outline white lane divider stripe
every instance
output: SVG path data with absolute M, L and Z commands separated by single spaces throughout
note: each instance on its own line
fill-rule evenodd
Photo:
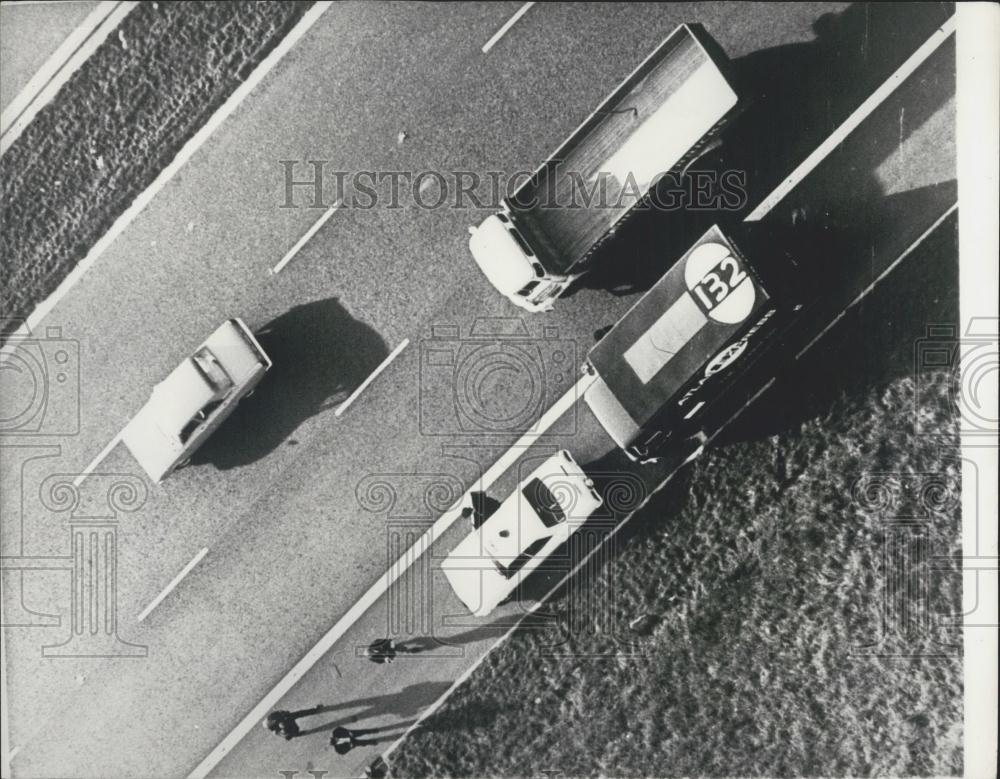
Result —
M 294 245 L 278 263 L 271 270 L 272 275 L 279 273 L 329 219 L 337 211 L 341 204 L 338 201 L 325 212 Z
M 922 64 L 926 61 L 955 30 L 955 17 L 952 16 L 912 55 L 882 84 L 772 192 L 744 219 L 748 222 L 759 221 L 768 213 L 878 107 Z
M 73 481 L 73 486 L 78 487 L 96 468 L 107 456 L 121 440 L 122 434 L 118 433 L 84 469 Z
M 335 417 L 340 417 L 356 399 L 385 369 L 409 344 L 409 339 L 404 339 L 380 364 L 365 380 L 334 412 Z
M 237 726 L 189 775 L 190 779 L 200 779 L 207 776 L 221 761 L 330 649 L 368 609 L 372 607 L 423 553 L 460 517 L 461 507 L 468 499 L 468 491 L 414 543 L 410 546 L 323 637 L 296 664 Z M 586 375 L 556 402 L 539 420 L 536 429 L 523 435 L 500 460 L 483 475 L 481 482 L 476 488 L 485 490 L 513 463 L 519 458 L 523 449 L 545 434 L 550 426 L 571 407 L 594 379 Z
M 533 2 L 526 2 L 482 47 L 482 53 L 486 55 L 494 46 L 510 29 L 535 3 Z
M 208 546 L 200 550 L 196 555 L 174 578 L 165 588 L 137 617 L 137 622 L 142 622 L 153 610 L 157 606 L 164 600 L 177 585 L 198 563 L 209 551 Z

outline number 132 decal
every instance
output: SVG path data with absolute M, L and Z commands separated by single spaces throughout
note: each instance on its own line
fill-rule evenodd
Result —
M 743 269 L 738 259 L 731 254 L 721 259 L 716 266 L 707 272 L 703 276 L 694 286 L 692 292 L 707 315 L 717 306 L 723 302 L 738 286 L 748 279 L 748 275 Z

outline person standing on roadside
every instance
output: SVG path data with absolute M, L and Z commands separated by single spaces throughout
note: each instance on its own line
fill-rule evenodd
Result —
M 262 724 L 264 728 L 288 740 L 297 737 L 301 732 L 297 722 L 298 717 L 319 714 L 323 708 L 321 704 L 316 707 L 293 712 L 284 710 L 276 710 L 268 714 Z
M 470 505 L 466 506 L 461 512 L 461 516 L 466 519 L 471 519 L 471 523 L 474 530 L 478 530 L 486 520 L 500 507 L 501 503 L 484 492 L 480 491 L 470 491 L 469 495 Z
M 337 726 L 333 731 L 330 740 L 330 745 L 333 746 L 338 755 L 348 754 L 355 745 L 355 734 L 350 730 L 341 726 Z

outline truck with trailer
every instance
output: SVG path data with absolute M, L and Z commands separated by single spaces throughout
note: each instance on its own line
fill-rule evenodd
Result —
M 718 143 L 722 132 L 739 110 L 739 99 L 727 74 L 728 64 L 724 55 L 699 25 L 682 25 L 672 32 L 552 154 L 502 202 L 500 211 L 487 217 L 477 228 L 471 228 L 470 248 L 473 258 L 492 285 L 519 307 L 529 311 L 549 310 L 555 299 L 591 267 L 598 249 L 644 204 L 648 205 L 658 183 L 667 175 L 678 181 L 693 162 Z
M 774 347 L 805 305 L 817 297 L 813 273 L 803 273 L 801 241 L 762 234 L 762 226 L 743 223 L 724 229 L 713 225 L 670 269 L 589 351 L 583 371 L 594 378 L 583 394 L 587 404 L 613 440 L 635 462 L 653 462 L 667 453 L 689 449 L 689 460 L 698 453 L 704 415 L 737 380 Z

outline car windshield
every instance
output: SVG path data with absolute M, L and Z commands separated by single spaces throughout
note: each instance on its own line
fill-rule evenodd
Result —
M 540 479 L 534 478 L 522 489 L 522 495 L 542 521 L 546 527 L 552 527 L 566 520 L 566 516 L 554 494 Z

